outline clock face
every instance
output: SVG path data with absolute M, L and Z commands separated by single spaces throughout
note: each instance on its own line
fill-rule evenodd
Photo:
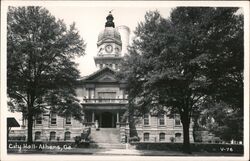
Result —
M 105 50 L 107 53 L 111 53 L 113 51 L 113 47 L 110 45 L 106 45 L 105 48 Z

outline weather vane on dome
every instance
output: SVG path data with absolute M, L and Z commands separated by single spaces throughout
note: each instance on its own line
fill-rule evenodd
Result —
M 109 11 L 110 15 L 114 9 L 113 9 Z

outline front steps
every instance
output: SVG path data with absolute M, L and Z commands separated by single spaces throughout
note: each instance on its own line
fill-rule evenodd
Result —
M 91 147 L 93 147 L 105 149 L 125 149 L 126 147 L 124 143 L 123 145 L 120 141 L 120 129 L 114 128 L 99 128 L 99 130 L 94 129 L 96 128 L 91 128 L 90 138 L 91 142 Z
M 112 144 L 108 143 L 92 143 L 96 145 L 96 148 L 105 149 L 126 149 L 126 145 L 122 143 L 117 144 L 111 143 Z

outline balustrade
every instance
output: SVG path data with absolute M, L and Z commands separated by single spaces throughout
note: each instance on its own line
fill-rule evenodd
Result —
M 126 99 L 116 99 L 110 98 L 106 98 L 104 99 L 83 99 L 83 102 L 81 103 L 128 103 L 128 100 Z

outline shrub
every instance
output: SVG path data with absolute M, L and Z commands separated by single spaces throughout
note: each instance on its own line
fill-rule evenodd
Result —
M 140 140 L 141 139 L 137 136 L 134 136 L 129 138 L 129 142 L 139 142 Z
M 212 144 L 194 143 L 190 143 L 191 151 L 196 152 L 211 152 L 215 153 L 219 152 L 226 153 L 236 153 L 243 154 L 243 145 L 235 144 Z M 176 151 L 182 151 L 183 143 L 146 143 L 141 142 L 137 143 L 131 143 L 136 146 L 136 149 L 141 150 L 157 150 Z
M 9 137 L 9 140 L 16 140 L 21 141 L 25 141 L 26 137 L 27 136 L 13 136 Z
M 75 141 L 75 145 L 78 147 L 81 141 L 81 137 L 80 136 L 76 136 L 74 139 Z
M 175 142 L 175 138 L 174 137 L 170 137 L 170 139 L 171 143 Z

